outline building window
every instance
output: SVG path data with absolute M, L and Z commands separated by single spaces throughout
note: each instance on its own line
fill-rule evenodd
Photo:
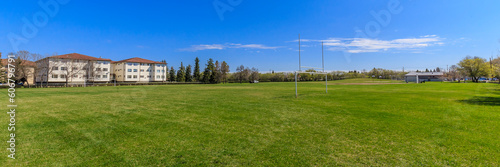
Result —
M 73 67 L 72 70 L 75 71 L 79 69 L 77 67 Z
M 103 62 L 104 65 L 107 65 L 109 63 L 107 62 Z
M 52 70 L 58 70 L 58 67 L 52 67 Z
M 150 72 L 152 70 L 148 69 L 147 68 L 147 72 Z
M 65 71 L 66 69 L 67 71 L 67 67 L 61 67 L 61 70 Z
M 155 77 L 159 79 L 160 77 L 160 75 L 158 75 Z
M 66 75 L 60 75 L 60 78 L 66 78 Z
M 103 68 L 103 71 L 108 71 L 108 68 Z
M 155 66 L 160 67 L 160 65 L 158 64 Z
M 108 78 L 107 75 L 102 75 L 102 78 Z
M 132 72 L 132 69 L 129 69 L 126 71 L 131 72 Z
M 150 74 L 149 76 L 148 74 L 147 78 L 151 78 Z
M 100 75 L 96 75 L 96 78 L 101 78 L 101 76 Z
M 127 63 L 128 66 L 132 66 L 132 63 Z
M 160 71 L 161 70 L 157 70 L 158 74 Z
M 73 78 L 78 78 L 78 75 L 73 75 Z
M 58 75 L 52 75 L 52 78 L 57 79 L 58 77 Z
M 144 75 L 140 75 L 140 78 L 144 78 Z
M 144 69 L 139 70 L 142 72 L 144 72 Z
M 101 68 L 96 68 L 96 71 L 101 71 Z
M 134 66 L 138 66 L 138 63 L 134 63 Z
M 132 76 L 131 75 L 127 75 L 127 78 L 132 78 Z
M 137 72 L 139 70 L 135 69 L 134 68 L 133 72 Z
M 137 75 L 133 75 L 133 78 L 136 79 L 137 77 Z
M 162 75 L 162 78 L 165 78 L 165 75 Z
M 162 70 L 162 72 L 165 72 L 165 70 Z

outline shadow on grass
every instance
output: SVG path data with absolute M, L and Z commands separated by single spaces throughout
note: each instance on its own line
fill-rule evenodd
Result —
M 466 100 L 459 100 L 459 102 L 470 104 L 479 105 L 499 106 L 500 106 L 500 97 L 488 97 L 480 96 L 476 96 Z

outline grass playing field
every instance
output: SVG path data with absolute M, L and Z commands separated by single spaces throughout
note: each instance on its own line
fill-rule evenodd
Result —
M 213 85 L 184 85 L 24 89 L 17 89 L 18 103 L 16 134 L 16 160 L 8 159 L 8 114 L 0 114 L 1 126 L 0 164 L 7 166 L 21 165 L 28 166 L 99 166 L 103 165 L 120 166 L 221 166 L 324 166 L 328 165 L 433 166 L 496 166 L 500 165 L 500 86 L 496 84 L 450 83 L 402 84 L 372 84 L 364 85 L 344 83 L 394 83 L 390 80 L 358 80 L 329 81 L 329 94 L 324 94 L 324 82 L 299 82 L 299 99 L 295 98 L 294 83 L 225 84 Z M 7 105 L 7 90 L 3 89 L 5 95 L 0 98 L 2 107 Z

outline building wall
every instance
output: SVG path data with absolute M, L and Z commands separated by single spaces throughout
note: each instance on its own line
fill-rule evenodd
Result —
M 84 83 L 85 81 L 90 82 L 109 82 L 110 78 L 111 71 L 111 66 L 109 61 L 95 61 L 83 60 L 65 59 L 61 59 L 49 58 L 49 59 L 36 62 L 40 72 L 36 75 L 38 76 L 36 80 L 38 82 L 66 82 L 66 78 L 68 79 L 68 83 Z M 67 69 L 68 70 L 73 71 L 68 73 Z M 72 76 L 65 76 L 70 75 Z
M 441 81 L 443 80 L 438 77 L 440 76 L 418 76 L 418 78 L 419 82 L 426 81 L 426 82 L 431 81 Z M 416 82 L 417 79 L 416 76 L 405 76 L 405 82 Z
M 113 63 L 113 71 L 115 75 L 118 82 L 157 82 L 166 81 L 166 76 L 167 72 L 165 64 L 155 64 L 141 63 L 121 62 Z

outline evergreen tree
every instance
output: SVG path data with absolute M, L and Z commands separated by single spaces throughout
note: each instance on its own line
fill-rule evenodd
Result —
M 181 66 L 180 66 L 178 71 L 177 72 L 177 82 L 185 82 L 185 70 L 182 62 L 181 61 Z
M 215 77 L 216 74 L 214 74 L 215 70 L 215 66 L 212 58 L 210 58 L 207 63 L 207 67 L 209 71 L 209 76 L 208 74 L 209 82 L 210 83 L 216 83 L 216 77 L 215 79 L 216 75 Z
M 196 57 L 195 62 L 194 73 L 193 75 L 194 81 L 198 81 L 197 82 L 201 80 L 200 70 L 199 61 L 198 57 Z
M 191 67 L 192 69 L 191 65 L 189 65 L 186 67 L 185 76 L 186 79 L 184 80 L 187 82 L 192 82 Z
M 210 69 L 207 67 L 206 67 L 202 75 L 203 75 L 201 82 L 202 80 L 202 82 L 208 84 L 206 83 L 210 83 L 210 75 L 211 77 Z
M 229 72 L 229 66 L 224 60 L 221 65 L 221 66 L 222 82 L 226 83 L 227 81 L 227 76 Z
M 176 76 L 174 67 L 172 66 L 170 70 L 169 78 L 170 76 L 169 80 L 172 82 L 176 80 Z
M 222 79 L 221 76 L 222 78 L 221 72 L 222 74 L 220 64 L 217 60 L 215 63 L 215 67 L 213 72 L 214 82 L 215 83 L 220 83 Z

